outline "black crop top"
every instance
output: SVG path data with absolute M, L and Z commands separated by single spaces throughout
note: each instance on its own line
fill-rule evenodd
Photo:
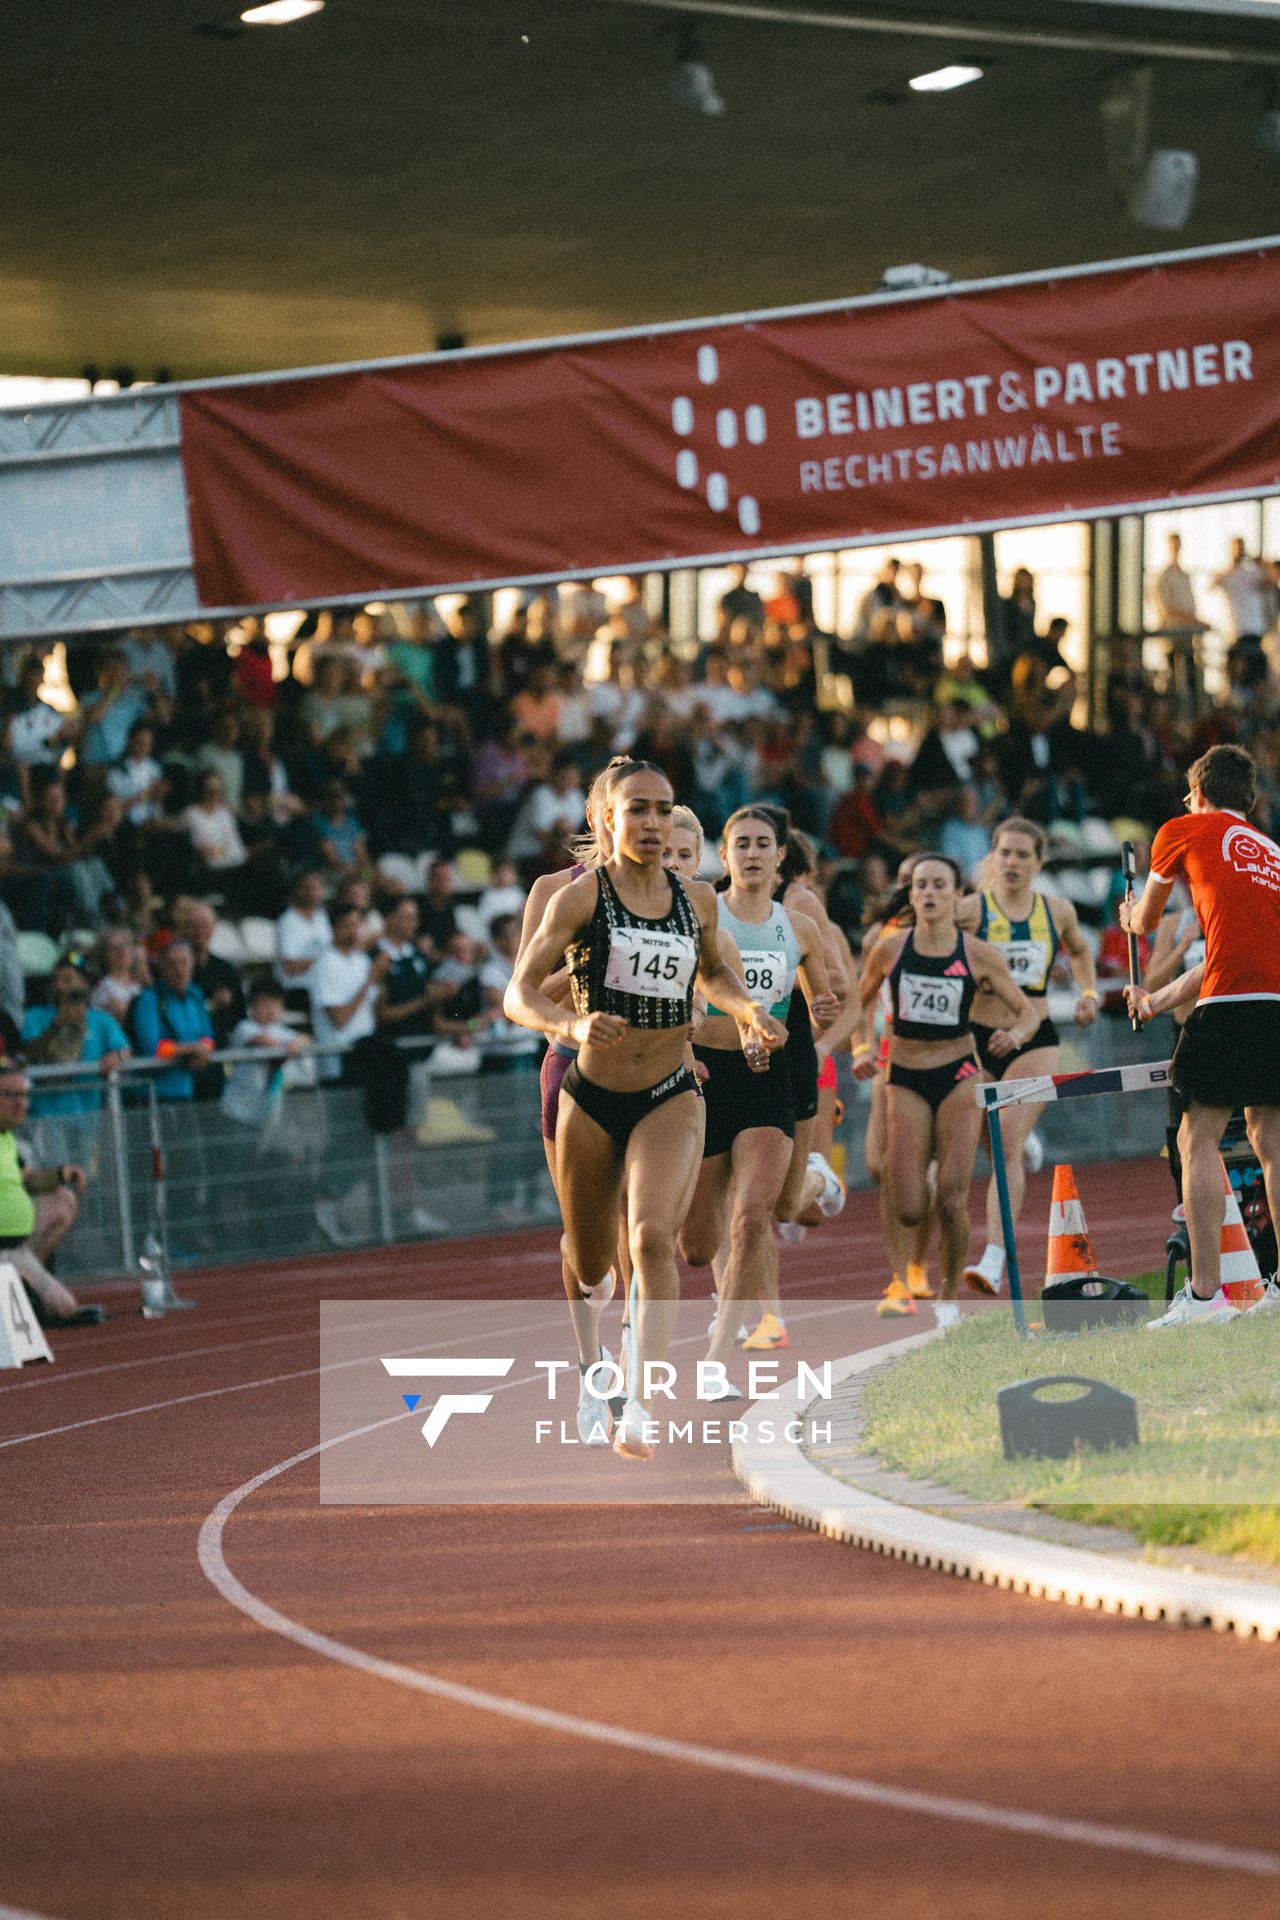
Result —
M 970 1012 L 977 988 L 967 957 L 964 933 L 958 933 L 954 950 L 948 955 L 934 956 L 918 953 L 910 931 L 889 975 L 893 1012 L 893 1036 L 932 1043 L 957 1039 L 970 1032 Z
M 580 940 L 565 951 L 576 1013 L 604 1012 L 623 1018 L 630 1027 L 651 1030 L 674 1028 L 691 1023 L 694 983 L 701 948 L 701 923 L 677 875 L 667 872 L 672 897 L 667 914 L 655 920 L 632 913 L 620 899 L 606 871 L 598 869 L 598 904 Z

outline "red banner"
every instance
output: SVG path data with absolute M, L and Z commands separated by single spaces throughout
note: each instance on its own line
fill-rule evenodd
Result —
M 1280 487 L 1280 242 L 1250 249 L 929 297 L 868 303 L 358 370 L 189 389 L 181 397 L 183 455 L 197 583 L 205 607 L 263 605 L 631 571 L 727 556 L 852 545 L 905 535 L 1081 516 Z

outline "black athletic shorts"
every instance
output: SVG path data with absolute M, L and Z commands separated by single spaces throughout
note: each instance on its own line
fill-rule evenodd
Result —
M 699 1093 L 696 1077 L 683 1065 L 659 1083 L 634 1091 L 616 1091 L 602 1087 L 582 1074 L 576 1060 L 569 1065 L 561 1089 L 613 1139 L 620 1152 L 625 1152 L 630 1136 L 638 1124 L 661 1105 L 685 1092 Z
M 752 1071 L 740 1049 L 693 1048 L 697 1060 L 707 1066 L 709 1076 L 702 1089 L 707 1111 L 704 1159 L 728 1152 L 739 1133 L 758 1128 L 775 1128 L 794 1140 L 796 1118 L 785 1060 L 791 1043 L 771 1056 L 768 1071 Z
M 1280 1108 L 1280 1000 L 1217 1002 L 1193 1010 L 1182 1029 L 1172 1057 L 1172 1080 L 1182 1102 L 1227 1109 L 1255 1106 Z
M 989 1043 L 995 1028 L 974 1024 L 972 1030 L 979 1058 L 984 1070 L 996 1080 L 1003 1078 L 1013 1064 L 1031 1051 L 1059 1046 L 1060 1035 L 1053 1021 L 1046 1016 L 1028 1041 L 1008 1055 L 997 1057 L 991 1053 Z
M 788 1039 L 781 1056 L 790 1081 L 792 1105 L 796 1122 L 814 1119 L 819 1109 L 818 1088 L 819 1067 L 810 1015 L 803 996 L 798 987 L 793 990 L 787 1021 Z

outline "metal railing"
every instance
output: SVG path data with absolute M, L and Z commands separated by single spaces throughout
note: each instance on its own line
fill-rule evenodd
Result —
M 135 1273 L 146 1240 L 153 1238 L 174 1268 L 220 1265 L 350 1247 L 483 1234 L 552 1223 L 559 1218 L 540 1137 L 536 1057 L 478 1042 L 478 1071 L 446 1074 L 432 1065 L 433 1041 L 398 1041 L 411 1057 L 408 1125 L 391 1134 L 373 1134 L 366 1123 L 361 1089 L 334 1081 L 292 1085 L 286 1049 L 259 1048 L 210 1054 L 209 1063 L 256 1070 L 265 1086 L 254 1120 L 237 1119 L 221 1100 L 169 1099 L 159 1083 L 173 1062 L 131 1060 L 105 1078 L 92 1066 L 32 1066 L 33 1114 L 22 1134 L 36 1165 L 76 1162 L 90 1175 L 76 1227 L 59 1249 L 59 1272 L 68 1278 Z M 1152 1094 L 1050 1106 L 1039 1124 L 1049 1157 L 1082 1163 L 1157 1153 L 1164 1142 L 1164 1102 Z M 1126 1021 L 1104 1018 L 1082 1037 L 1063 1019 L 1063 1070 L 1152 1058 L 1168 1053 L 1171 1033 L 1133 1035 Z M 867 1186 L 863 1145 L 870 1091 L 840 1060 L 846 1178 L 853 1189 Z M 38 1112 L 51 1095 L 64 1105 L 69 1095 L 85 1103 L 79 1112 Z M 325 1058 L 325 1048 L 308 1048 L 304 1061 Z

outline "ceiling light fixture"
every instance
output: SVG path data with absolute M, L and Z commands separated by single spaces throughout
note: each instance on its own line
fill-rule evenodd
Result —
M 979 65 L 950 65 L 915 76 L 907 82 L 911 90 L 920 93 L 949 91 L 975 82 L 984 77 L 984 69 Z
M 264 4 L 257 5 L 242 11 L 239 17 L 246 25 L 282 25 L 289 24 L 322 10 L 325 0 L 264 0 Z

